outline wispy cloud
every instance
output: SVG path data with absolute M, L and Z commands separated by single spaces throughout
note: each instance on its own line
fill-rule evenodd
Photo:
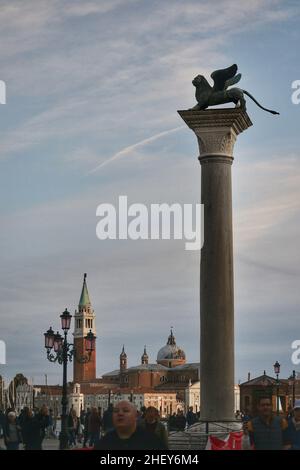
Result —
M 141 148 L 161 138 L 183 129 L 186 127 L 184 126 L 180 126 L 159 133 L 152 136 L 134 144 L 126 147 L 121 150 L 103 162 L 93 169 L 88 172 L 88 174 L 92 174 L 96 172 L 105 166 L 112 163 L 112 162 L 128 155 L 129 155 L 136 150 Z

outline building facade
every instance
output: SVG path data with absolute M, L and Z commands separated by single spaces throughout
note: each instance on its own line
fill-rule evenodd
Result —
M 33 386 L 28 384 L 21 384 L 16 387 L 16 399 L 15 408 L 18 415 L 24 407 L 28 407 L 28 408 L 32 409 L 34 405 L 34 393 Z
M 275 378 L 267 375 L 265 371 L 263 375 L 250 379 L 250 373 L 247 381 L 241 384 L 240 385 L 240 410 L 245 411 L 253 415 L 257 415 L 257 405 L 260 396 L 269 396 L 272 402 L 273 411 L 277 411 L 277 392 L 279 399 L 279 411 L 284 414 L 287 413 L 289 407 L 292 403 L 293 389 L 293 384 L 287 379 L 281 379 L 277 382 Z M 298 378 L 295 382 L 295 398 L 300 397 L 300 381 Z
M 149 363 L 149 358 L 145 345 L 143 354 L 141 356 L 141 363 L 136 366 L 128 367 L 128 359 L 123 345 L 120 357 L 119 369 L 103 374 L 102 379 L 103 384 L 127 388 L 146 388 L 163 393 L 165 391 L 171 390 L 177 394 L 179 399 L 183 401 L 185 397 L 185 390 L 189 385 L 198 382 L 200 377 L 200 363 L 187 363 L 185 353 L 182 348 L 178 346 L 172 329 L 168 337 L 167 342 L 158 352 L 157 355 L 156 363 Z

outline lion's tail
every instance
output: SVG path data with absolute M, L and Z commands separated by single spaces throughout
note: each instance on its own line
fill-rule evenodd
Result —
M 268 109 L 260 105 L 260 104 L 250 93 L 245 90 L 242 91 L 248 96 L 262 109 L 274 115 L 279 115 L 280 113 L 273 110 Z

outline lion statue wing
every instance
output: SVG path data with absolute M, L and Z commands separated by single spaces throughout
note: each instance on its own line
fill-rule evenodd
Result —
M 225 69 L 220 69 L 213 72 L 212 71 L 211 78 L 213 79 L 214 83 L 213 90 L 216 91 L 222 91 L 239 80 L 241 76 L 240 74 L 236 76 L 236 73 L 238 68 L 236 64 L 233 64 L 233 65 Z M 226 84 L 229 83 L 228 85 Z
M 224 87 L 224 89 L 227 89 L 228 87 L 233 85 L 239 82 L 242 76 L 242 74 L 240 73 L 238 74 L 232 78 L 227 80 L 226 81 Z

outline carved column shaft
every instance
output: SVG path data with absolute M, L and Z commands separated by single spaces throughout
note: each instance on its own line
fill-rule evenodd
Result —
M 200 153 L 199 159 L 201 166 L 201 202 L 204 206 L 204 244 L 201 251 L 200 276 L 200 344 L 201 420 L 208 421 L 229 421 L 234 419 L 234 293 L 233 260 L 232 207 L 231 167 L 233 160 L 233 148 L 238 134 L 253 124 L 246 113 L 238 109 L 211 109 L 204 111 L 178 111 L 181 117 L 197 136 Z

